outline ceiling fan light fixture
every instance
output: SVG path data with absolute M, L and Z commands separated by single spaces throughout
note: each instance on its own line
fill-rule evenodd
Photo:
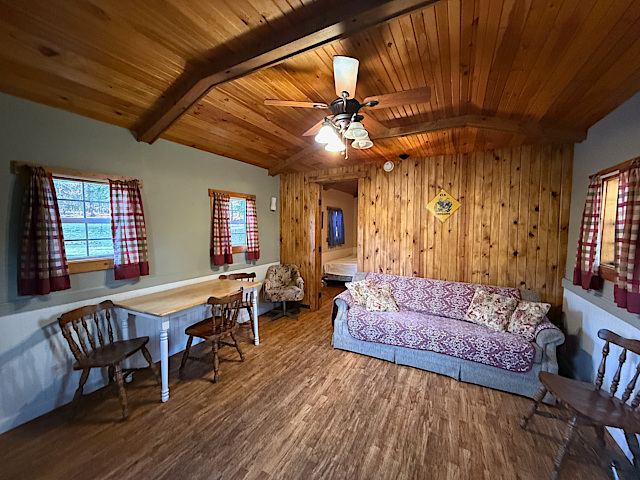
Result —
M 370 148 L 373 146 L 373 142 L 367 137 L 367 138 L 358 139 L 353 141 L 351 145 L 352 148 L 361 150 Z
M 339 141 L 339 138 L 335 129 L 335 128 L 330 125 L 329 122 L 325 121 L 315 137 L 315 141 L 319 143 L 326 144 L 331 143 L 329 142 Z
M 342 97 L 342 92 L 346 91 L 348 95 L 348 98 L 353 98 L 355 95 L 358 72 L 359 64 L 359 60 L 355 58 L 336 55 L 333 59 L 334 78 L 335 84 L 335 90 L 338 97 Z
M 336 136 L 336 140 L 333 140 L 330 142 L 325 146 L 325 150 L 331 152 L 341 152 L 345 150 L 345 146 L 342 141 L 338 138 Z
M 347 129 L 344 134 L 345 138 L 354 140 L 368 137 L 368 134 L 361 122 L 356 121 L 352 121 L 349 125 Z

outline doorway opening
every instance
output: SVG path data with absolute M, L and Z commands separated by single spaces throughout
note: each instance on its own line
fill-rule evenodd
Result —
M 359 178 L 352 178 L 344 180 L 335 180 L 320 184 L 319 218 L 320 217 L 317 266 L 316 271 L 320 278 L 313 279 L 326 291 L 326 287 L 339 287 L 329 289 L 334 293 L 340 289 L 344 289 L 345 282 L 350 282 L 353 276 L 358 270 L 358 247 L 359 243 L 358 232 L 358 190 Z M 320 300 L 321 305 L 332 299 L 334 295 L 321 295 Z

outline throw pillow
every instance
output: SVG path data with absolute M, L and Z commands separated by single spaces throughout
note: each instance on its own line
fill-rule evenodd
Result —
M 356 304 L 362 306 L 366 306 L 368 290 L 369 286 L 372 282 L 371 280 L 365 279 L 360 281 L 344 283 L 351 294 Z
M 389 285 L 385 284 L 379 284 L 372 281 L 369 285 L 366 301 L 366 308 L 368 311 L 391 312 L 398 312 L 399 309 L 391 292 Z
M 508 325 L 512 314 L 518 303 L 518 299 L 502 296 L 504 295 L 490 293 L 479 286 L 476 290 L 473 298 L 464 318 L 466 320 L 478 324 L 486 326 L 497 331 L 505 331 Z
M 534 336 L 536 328 L 542 321 L 550 309 L 551 305 L 547 303 L 543 303 L 526 301 L 520 301 L 511 316 L 508 326 L 508 332 L 521 335 L 529 341 L 534 341 Z

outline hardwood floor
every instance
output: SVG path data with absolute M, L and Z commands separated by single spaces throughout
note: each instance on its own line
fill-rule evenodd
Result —
M 107 387 L 84 398 L 77 421 L 69 424 L 66 406 L 0 436 L 0 478 L 5 479 L 205 479 L 533 479 L 548 478 L 565 426 L 557 420 L 536 416 L 525 433 L 517 424 L 531 400 L 460 382 L 439 375 L 331 348 L 330 298 L 339 290 L 331 286 L 324 294 L 323 308 L 316 312 L 301 311 L 299 320 L 284 318 L 270 322 L 267 315 L 260 317 L 261 346 L 249 345 L 249 329 L 240 329 L 246 360 L 241 364 L 235 349 L 222 348 L 219 383 L 211 384 L 212 367 L 196 362 L 187 365 L 183 381 L 178 378 L 180 354 L 171 358 L 171 399 L 163 405 L 159 401 L 160 390 L 149 373 L 141 372 L 127 387 L 131 417 L 123 423 L 115 387 Z M 611 459 L 627 462 L 609 437 L 603 454 L 592 430 L 582 429 L 560 478 L 588 480 L 610 478 L 605 468 Z M 200 344 L 192 349 L 201 353 L 205 350 Z M 543 406 L 544 412 L 558 409 Z

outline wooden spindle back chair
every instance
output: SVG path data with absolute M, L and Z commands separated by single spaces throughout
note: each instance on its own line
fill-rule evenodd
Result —
M 123 378 L 138 369 L 130 368 L 122 369 L 121 362 L 140 350 L 159 384 L 160 380 L 158 371 L 146 347 L 150 337 L 143 337 L 126 340 L 115 340 L 112 323 L 114 305 L 109 299 L 99 304 L 81 307 L 65 313 L 58 319 L 58 323 L 76 361 L 73 366 L 73 370 L 82 370 L 78 388 L 74 396 L 74 413 L 75 413 L 91 368 L 108 368 L 108 375 L 110 383 L 115 379 L 118 385 L 120 399 L 124 418 L 128 418 L 129 412 Z
M 213 297 L 209 298 L 207 303 L 212 306 L 212 315 L 197 323 L 188 327 L 184 333 L 189 336 L 180 367 L 181 375 L 188 359 L 208 363 L 205 357 L 194 357 L 189 355 L 194 336 L 211 342 L 212 347 L 214 374 L 213 383 L 217 382 L 219 370 L 219 359 L 218 352 L 220 347 L 224 345 L 235 347 L 242 361 L 244 361 L 244 355 L 237 341 L 236 332 L 239 326 L 237 322 L 238 315 L 243 298 L 243 288 L 236 293 L 226 297 L 218 298 Z M 232 344 L 222 341 L 230 336 L 234 343 Z
M 573 439 L 578 424 L 594 427 L 603 449 L 605 445 L 604 428 L 608 426 L 622 429 L 633 456 L 633 464 L 640 478 L 640 448 L 636 435 L 640 430 L 640 412 L 637 408 L 640 404 L 640 389 L 633 395 L 640 376 L 640 362 L 636 367 L 620 398 L 616 397 L 628 352 L 632 352 L 640 356 L 640 341 L 625 338 L 605 329 L 598 331 L 598 337 L 605 341 L 602 356 L 594 384 L 582 382 L 546 372 L 540 372 L 539 377 L 542 385 L 534 397 L 534 401 L 529 411 L 521 420 L 521 427 L 525 429 L 529 421 L 537 411 L 539 403 L 548 391 L 572 413 L 568 431 L 554 463 L 554 471 L 551 478 L 557 479 L 566 454 Z M 605 377 L 607 359 L 610 352 L 610 344 L 614 344 L 622 348 L 618 360 L 618 364 L 611 380 L 610 388 L 606 391 L 602 389 Z
M 255 341 L 254 312 L 253 313 L 254 290 L 244 293 L 243 299 L 240 305 L 240 309 L 246 309 L 249 315 L 250 320 L 249 324 L 253 338 L 251 338 Z M 236 273 L 232 274 L 226 275 L 222 275 L 218 278 L 222 279 L 239 280 L 249 282 L 254 282 L 256 277 L 256 273 Z

